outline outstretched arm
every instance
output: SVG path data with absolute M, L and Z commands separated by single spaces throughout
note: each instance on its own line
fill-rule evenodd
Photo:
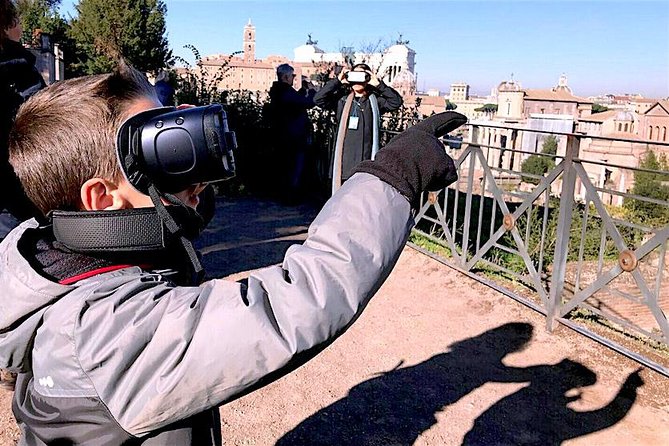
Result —
M 644 382 L 640 375 L 640 368 L 629 375 L 612 401 L 604 407 L 599 409 L 587 412 L 570 411 L 572 419 L 569 423 L 571 429 L 569 430 L 570 438 L 574 438 L 611 427 L 623 419 L 630 410 L 636 401 L 638 388 L 642 386 Z
M 294 245 L 287 251 L 282 265 L 267 268 L 250 275 L 247 285 L 221 280 L 212 280 L 199 287 L 176 287 L 151 274 L 117 275 L 94 286 L 105 288 L 88 291 L 92 295 L 104 295 L 104 300 L 77 313 L 80 323 L 77 349 L 82 367 L 109 411 L 127 432 L 139 436 L 233 399 L 256 386 L 266 377 L 277 378 L 290 369 L 296 360 L 302 361 L 342 333 L 360 314 L 392 269 L 405 243 L 413 223 L 410 204 L 426 186 L 442 186 L 453 178 L 452 165 L 436 135 L 443 130 L 465 120 L 458 115 L 441 114 L 431 118 L 407 131 L 410 137 L 397 139 L 379 152 L 403 153 L 411 169 L 418 169 L 419 177 L 414 185 L 407 187 L 408 178 L 399 183 L 364 170 L 354 175 L 327 203 L 311 225 L 304 245 Z M 379 157 L 377 172 L 400 168 Z

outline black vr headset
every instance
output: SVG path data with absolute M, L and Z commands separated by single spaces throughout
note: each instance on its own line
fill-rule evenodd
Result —
M 122 124 L 117 135 L 117 151 L 119 162 L 128 181 L 140 192 L 148 195 L 151 184 L 164 193 L 174 193 L 184 190 L 194 184 L 219 181 L 235 177 L 235 165 L 233 151 L 236 147 L 236 140 L 234 132 L 229 131 L 226 113 L 220 104 L 175 110 L 172 106 L 148 110 L 133 116 Z
M 190 258 L 193 281 L 201 280 L 203 269 L 190 241 L 203 229 L 204 223 L 198 213 L 182 203 L 172 194 L 185 190 L 191 185 L 218 181 L 235 177 L 234 151 L 237 147 L 235 134 L 229 130 L 226 113 L 220 103 L 207 106 L 179 109 L 167 107 L 148 110 L 132 116 L 123 123 L 117 133 L 117 153 L 119 164 L 127 180 L 139 191 L 150 196 L 156 208 L 77 212 L 67 211 L 53 211 L 51 218 L 55 238 L 66 247 L 76 252 L 114 257 L 135 254 L 141 259 L 144 254 L 160 253 L 177 245 L 181 245 Z M 172 206 L 164 206 L 164 200 Z

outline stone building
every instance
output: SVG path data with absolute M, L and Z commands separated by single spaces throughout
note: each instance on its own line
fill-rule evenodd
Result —
M 255 58 L 256 38 L 256 32 L 255 27 L 250 19 L 243 29 L 242 41 L 243 45 L 241 54 L 220 54 L 207 56 L 202 58 L 202 66 L 212 79 L 220 77 L 218 84 L 219 90 L 237 90 L 268 91 L 272 83 L 276 78 L 276 67 L 281 64 L 290 62 L 287 58 L 280 56 L 270 56 L 266 59 L 260 60 Z M 297 75 L 295 85 L 299 89 L 300 71 L 296 70 Z
M 385 82 L 407 95 L 415 94 L 416 81 L 414 72 L 416 52 L 406 45 L 410 42 L 399 40 L 385 50 L 368 53 L 347 51 L 333 52 L 326 52 L 317 46 L 317 42 L 309 36 L 305 44 L 294 49 L 294 57 L 292 61 L 288 57 L 275 55 L 262 59 L 256 59 L 256 30 L 250 19 L 243 29 L 242 42 L 242 51 L 238 54 L 220 54 L 207 56 L 201 59 L 203 68 L 212 77 L 221 77 L 218 85 L 218 89 L 248 90 L 266 92 L 276 78 L 276 67 L 281 64 L 288 63 L 295 68 L 296 77 L 294 87 L 299 88 L 303 77 L 316 82 L 317 74 L 326 72 L 336 65 L 344 66 L 349 58 L 351 63 L 367 63 Z
M 647 139 L 650 141 L 665 142 L 669 142 L 669 135 L 668 131 L 669 127 L 669 100 L 660 100 L 662 101 L 657 101 L 643 114 L 640 133 Z

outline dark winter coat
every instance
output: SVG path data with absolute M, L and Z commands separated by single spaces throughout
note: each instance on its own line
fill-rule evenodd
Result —
M 371 159 L 373 128 L 373 117 L 370 103 L 367 96 L 354 98 L 351 110 L 351 116 L 358 116 L 358 122 L 357 129 L 348 128 L 346 133 L 342 160 L 342 179 L 346 181 L 352 174 L 354 169 L 361 161 Z M 325 109 L 336 110 L 337 122 L 341 122 L 343 109 L 348 95 L 352 91 L 339 81 L 336 77 L 327 83 L 314 95 L 314 101 L 317 106 Z M 377 87 L 368 86 L 369 92 L 374 94 L 377 98 L 380 114 L 391 112 L 398 109 L 403 103 L 402 97 L 398 92 L 381 81 Z
M 7 211 L 21 221 L 35 216 L 36 210 L 24 194 L 21 186 L 8 161 L 8 135 L 16 113 L 20 105 L 33 94 L 45 86 L 44 81 L 35 67 L 35 56 L 29 51 L 16 42 L 4 39 L 0 48 L 0 192 L 0 212 Z M 0 234 L 1 239 L 4 234 Z
M 272 85 L 269 92 L 270 100 L 269 112 L 271 116 L 269 120 L 277 138 L 282 145 L 287 145 L 294 149 L 306 147 L 311 132 L 309 119 L 306 111 L 314 106 L 313 93 L 305 95 L 301 95 L 290 85 L 283 82 L 275 81 Z

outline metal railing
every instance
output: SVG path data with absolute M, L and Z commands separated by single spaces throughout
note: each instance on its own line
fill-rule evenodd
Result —
M 442 261 L 546 315 L 548 329 L 552 331 L 557 321 L 669 377 L 669 287 L 666 282 L 669 271 L 669 203 L 664 192 L 669 190 L 669 171 L 638 168 L 639 158 L 669 153 L 669 143 L 601 137 L 566 132 L 528 130 L 514 126 L 475 124 L 467 125 L 464 143 L 454 138 L 445 142 L 459 170 L 459 180 L 445 190 L 424 194 L 421 207 L 416 217 L 416 231 L 426 242 L 439 244 Z M 550 137 L 556 139 L 557 151 L 542 152 L 543 143 Z M 529 169 L 528 164 L 542 167 Z

